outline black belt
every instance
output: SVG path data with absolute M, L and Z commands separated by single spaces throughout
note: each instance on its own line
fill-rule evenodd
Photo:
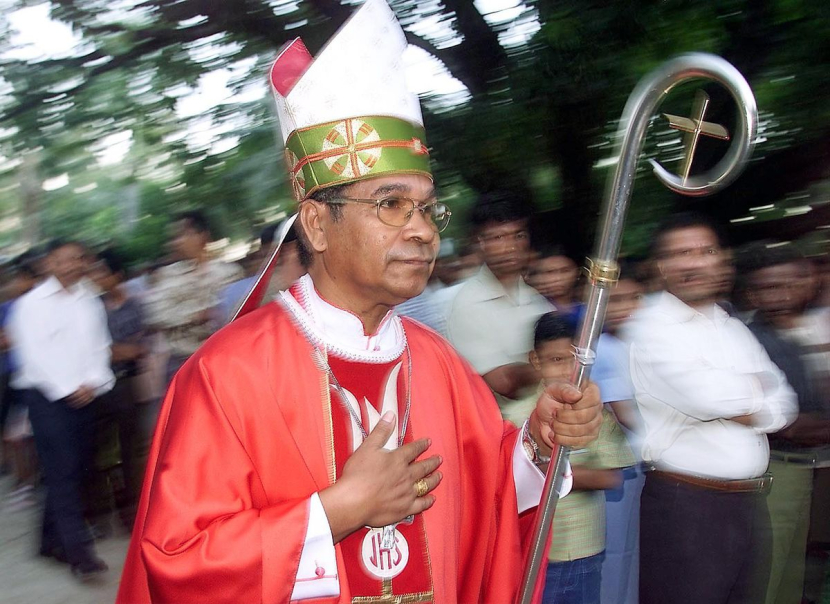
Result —
M 738 493 L 768 493 L 771 487 L 773 478 L 769 473 L 757 478 L 734 480 L 724 480 L 665 471 L 655 469 L 648 474 L 664 480 L 684 483 L 714 491 Z
M 820 467 L 826 467 L 830 461 L 830 451 L 825 449 L 816 451 L 802 451 L 804 452 L 773 450 L 769 451 L 771 460 L 792 464 L 801 465 L 813 468 Z

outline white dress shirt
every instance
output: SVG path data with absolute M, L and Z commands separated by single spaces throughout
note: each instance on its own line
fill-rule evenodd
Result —
M 404 329 L 400 318 L 390 310 L 373 335 L 365 335 L 363 325 L 357 316 L 331 305 L 318 295 L 309 274 L 300 279 L 298 299 L 287 292 L 280 293 L 280 301 L 294 316 L 300 327 L 315 344 L 324 346 L 329 354 L 363 363 L 387 363 L 403 355 L 406 343 Z M 336 572 L 336 556 L 330 526 L 319 496 L 316 492 L 309 500 L 309 522 L 291 600 L 327 597 L 339 596 L 339 582 Z M 546 477 L 529 459 L 519 438 L 513 452 L 513 471 L 519 513 L 539 504 Z M 573 481 L 569 464 L 565 470 L 562 490 L 563 496 L 569 492 Z M 324 578 L 315 579 L 317 568 L 324 569 Z
M 626 337 L 631 342 L 630 365 L 636 400 L 644 422 L 643 459 L 659 469 L 726 480 L 758 477 L 766 471 L 770 459 L 766 433 L 778 431 L 794 420 L 797 413 L 797 400 L 785 377 L 745 325 L 714 304 L 703 314 L 666 292 L 651 295 L 627 326 Z M 729 418 L 752 415 L 753 425 L 748 427 Z
M 99 299 L 82 281 L 67 291 L 56 278 L 50 277 L 18 300 L 14 305 L 9 322 L 9 334 L 19 360 L 19 368 L 13 384 L 20 389 L 37 389 L 49 400 L 54 401 L 67 397 L 81 386 L 93 387 L 99 395 L 110 390 L 116 380 L 110 368 L 110 339 L 105 308 Z

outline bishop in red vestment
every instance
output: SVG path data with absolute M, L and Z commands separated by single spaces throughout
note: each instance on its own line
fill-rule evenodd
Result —
M 313 560 L 303 577 L 300 568 L 310 515 L 309 497 L 332 485 L 339 465 L 337 433 L 347 442 L 351 428 L 338 401 L 336 390 L 314 359 L 323 331 L 355 317 L 319 299 L 307 275 L 289 293 L 291 306 L 283 299 L 248 315 L 213 337 L 174 379 L 164 407 L 119 596 L 119 603 L 170 602 L 288 602 L 299 585 L 334 579 L 340 593 L 309 602 L 352 602 L 352 586 L 375 582 L 381 596 L 385 581 L 363 571 L 360 550 L 345 543 L 333 547 L 333 561 Z M 350 345 L 351 325 L 325 343 L 336 375 L 349 376 L 349 365 L 383 365 L 386 352 L 404 366 L 397 373 L 403 394 L 409 380 L 406 355 L 411 356 L 411 408 L 408 431 L 412 439 L 430 438 L 430 454 L 441 455 L 443 479 L 433 492 L 435 503 L 412 524 L 424 533 L 408 538 L 409 562 L 420 574 L 398 588 L 398 577 L 391 578 L 389 593 L 412 595 L 405 602 L 509 602 L 520 578 L 522 522 L 530 520 L 530 511 L 520 517 L 513 468 L 519 430 L 503 422 L 489 389 L 441 337 L 414 322 L 391 315 L 375 337 L 361 338 L 381 348 L 361 356 Z M 327 313 L 318 327 L 310 319 Z M 397 406 L 403 409 L 405 396 L 397 396 Z M 377 598 L 360 601 L 393 602 Z
M 582 394 L 566 386 L 551 386 L 522 430 L 504 422 L 487 386 L 440 336 L 415 322 L 394 315 L 394 306 L 420 293 L 427 283 L 450 212 L 436 197 L 428 167 L 419 112 L 402 119 L 412 108 L 394 87 L 405 39 L 384 0 L 368 0 L 294 85 L 300 100 L 277 87 L 287 85 L 278 70 L 272 73 L 299 212 L 296 224 L 299 248 L 308 273 L 277 299 L 216 333 L 183 367 L 171 384 L 159 418 L 134 531 L 118 596 L 119 604 L 172 603 L 441 603 L 511 602 L 519 586 L 524 538 L 543 487 L 545 458 L 555 443 L 581 447 L 597 436 L 601 406 L 594 386 Z M 339 82 L 346 88 L 358 79 L 379 72 L 382 85 L 364 97 L 362 114 L 346 94 L 343 106 L 323 94 Z M 295 44 L 289 50 L 292 71 L 306 51 Z M 389 35 L 395 40 L 392 50 L 381 48 Z M 383 35 L 361 36 L 368 28 Z

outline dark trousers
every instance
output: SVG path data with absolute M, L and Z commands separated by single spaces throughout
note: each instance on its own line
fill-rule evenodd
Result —
M 93 403 L 77 410 L 70 407 L 65 400 L 49 401 L 37 390 L 25 390 L 23 396 L 29 407 L 29 416 L 47 490 L 42 532 L 41 551 L 48 553 L 62 547 L 69 564 L 78 564 L 89 560 L 93 555 L 91 537 L 84 520 L 82 485 L 86 477 L 92 470 L 92 458 L 94 443 L 94 428 L 95 412 Z
M 640 604 L 758 604 L 763 602 L 769 573 L 771 549 L 771 534 L 765 494 L 720 492 L 648 474 L 641 499 L 640 554 Z
M 135 510 L 136 494 L 140 488 L 137 456 L 138 412 L 130 378 L 118 378 L 112 390 L 92 403 L 94 410 L 94 435 L 95 445 L 94 462 L 95 474 L 85 486 L 86 510 L 88 519 L 94 526 L 104 520 L 108 525 L 114 502 L 126 527 L 131 530 Z
M 0 437 L 2 437 L 4 433 L 5 427 L 9 414 L 11 408 L 15 402 L 13 398 L 10 394 L 11 389 L 9 387 L 10 373 L 2 373 L 0 376 Z

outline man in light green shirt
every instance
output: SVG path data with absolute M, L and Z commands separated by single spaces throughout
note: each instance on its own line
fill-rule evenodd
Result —
M 532 347 L 534 324 L 541 315 L 555 309 L 545 298 L 524 282 L 523 274 L 527 267 L 530 251 L 528 224 L 533 209 L 517 194 L 502 192 L 482 196 L 472 210 L 470 221 L 485 265 L 463 285 L 454 299 L 447 322 L 447 331 L 450 342 L 483 378 L 494 393 L 505 417 L 510 420 L 517 399 L 531 392 L 539 380 L 539 374 L 528 362 L 527 356 Z

